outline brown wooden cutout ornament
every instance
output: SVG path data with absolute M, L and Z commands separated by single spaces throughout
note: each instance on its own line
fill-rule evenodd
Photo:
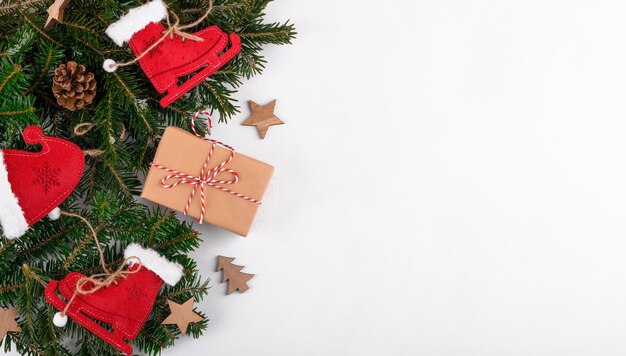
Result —
M 268 104 L 264 105 L 260 105 L 251 100 L 249 101 L 250 107 L 252 111 L 252 115 L 248 119 L 241 124 L 247 126 L 256 126 L 259 132 L 261 139 L 264 139 L 268 130 L 270 126 L 277 125 L 281 125 L 285 123 L 277 117 L 274 113 L 275 108 L 277 99 L 275 99 Z
M 0 308 L 0 341 L 4 339 L 7 333 L 12 332 L 21 332 L 21 329 L 15 320 L 17 316 L 17 309 L 15 308 L 6 309 Z
M 53 4 L 49 7 L 47 11 L 48 13 L 48 17 L 45 24 L 44 29 L 47 31 L 53 27 L 55 23 L 63 21 L 64 13 L 66 7 L 71 0 L 55 0 Z
M 224 270 L 223 278 L 223 282 L 229 282 L 228 290 L 227 294 L 229 295 L 236 290 L 238 290 L 242 293 L 246 292 L 249 288 L 247 282 L 254 277 L 254 275 L 241 272 L 244 267 L 232 264 L 235 258 L 231 258 L 222 256 L 218 256 L 218 267 L 217 271 Z
M 190 323 L 198 322 L 204 319 L 192 309 L 196 299 L 192 297 L 182 304 L 179 304 L 171 300 L 167 300 L 171 313 L 161 324 L 164 325 L 177 325 L 182 334 L 184 335 L 187 333 L 188 327 Z

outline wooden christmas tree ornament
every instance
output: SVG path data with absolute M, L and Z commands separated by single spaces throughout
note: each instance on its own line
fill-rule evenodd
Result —
M 188 327 L 190 323 L 198 322 L 203 320 L 202 316 L 193 311 L 193 307 L 196 299 L 192 297 L 181 305 L 171 300 L 167 300 L 171 313 L 161 324 L 164 325 L 177 325 L 182 334 L 186 335 Z
M 17 309 L 15 308 L 6 309 L 0 308 L 0 341 L 4 339 L 7 333 L 12 332 L 21 332 L 21 329 L 17 323 L 15 319 L 17 315 Z
M 223 278 L 223 282 L 229 282 L 228 290 L 227 294 L 230 295 L 236 290 L 238 290 L 242 293 L 246 292 L 249 288 L 247 282 L 252 279 L 255 275 L 241 272 L 244 266 L 240 266 L 232 264 L 235 258 L 231 258 L 222 256 L 218 256 L 218 267 L 217 271 L 224 270 Z
M 248 119 L 241 124 L 247 126 L 256 126 L 259 132 L 261 139 L 264 139 L 269 128 L 271 126 L 284 124 L 284 122 L 277 117 L 274 113 L 275 108 L 277 99 L 275 99 L 268 104 L 264 105 L 260 105 L 251 100 L 249 101 L 250 107 L 252 111 L 252 115 Z

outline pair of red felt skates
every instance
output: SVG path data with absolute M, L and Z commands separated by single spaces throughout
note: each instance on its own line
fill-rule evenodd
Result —
M 139 260 L 140 264 L 130 265 L 128 274 L 94 293 L 78 294 L 77 290 L 86 276 L 78 273 L 70 273 L 61 282 L 51 281 L 44 292 L 49 303 L 62 312 L 55 315 L 54 324 L 63 327 L 69 317 L 127 355 L 132 354 L 132 347 L 125 341 L 134 339 L 140 332 L 152 309 L 156 298 L 163 284 L 175 285 L 182 277 L 183 271 L 180 265 L 168 261 L 156 252 L 134 244 L 127 247 L 124 257 L 130 261 Z M 106 30 L 107 35 L 118 45 L 128 42 L 143 70 L 159 93 L 168 93 L 160 100 L 161 107 L 166 107 L 204 80 L 237 55 L 241 48 L 240 38 L 235 34 L 227 35 L 215 25 L 189 35 L 191 39 L 173 33 L 164 38 L 167 30 L 161 22 L 168 16 L 168 10 L 162 0 L 154 0 L 132 10 Z M 114 61 L 106 60 L 103 68 L 112 73 L 117 67 Z M 183 84 L 178 84 L 179 78 L 196 73 Z M 90 282 L 80 287 L 89 290 L 96 287 Z M 109 328 L 102 327 L 100 323 L 108 324 Z
M 61 282 L 51 281 L 45 291 L 47 301 L 63 313 L 57 314 L 54 321 L 57 326 L 64 326 L 68 316 L 127 355 L 132 354 L 132 347 L 125 341 L 135 339 L 149 316 L 156 298 L 163 283 L 175 285 L 183 275 L 182 267 L 165 259 L 156 252 L 134 244 L 125 249 L 125 258 L 137 257 L 141 264 L 128 266 L 130 273 L 119 279 L 115 283 L 90 294 L 77 293 L 77 288 L 86 276 L 78 273 L 70 273 Z M 172 33 L 163 39 L 168 30 L 161 22 L 168 16 L 166 6 L 162 0 L 154 0 L 131 11 L 107 29 L 106 33 L 118 45 L 128 42 L 143 70 L 159 93 L 168 93 L 160 102 L 161 107 L 166 107 L 203 81 L 237 55 L 241 49 L 240 38 L 235 34 L 227 35 L 215 25 L 189 35 L 192 39 Z M 103 68 L 112 73 L 117 67 L 114 61 L 106 60 Z M 179 78 L 195 73 L 183 84 L 178 84 Z M 93 320 L 108 324 L 111 331 Z M 88 283 L 82 287 L 88 290 L 94 286 Z

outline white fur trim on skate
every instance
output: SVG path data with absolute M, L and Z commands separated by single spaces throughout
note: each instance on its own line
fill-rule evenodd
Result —
M 17 198 L 14 194 L 11 188 L 11 185 L 8 179 L 8 173 L 4 162 L 3 151 L 0 149 L 0 225 L 2 226 L 4 235 L 10 239 L 14 239 L 23 235 L 28 229 L 28 224 L 26 220 Z
M 157 252 L 151 249 L 147 249 L 137 244 L 130 244 L 125 251 L 125 258 L 136 257 L 141 260 L 142 267 L 150 270 L 157 274 L 163 281 L 169 285 L 174 286 L 183 277 L 183 267 L 179 264 L 171 262 Z M 128 261 L 129 265 L 133 265 L 135 261 L 132 260 Z
M 167 17 L 167 7 L 162 0 L 154 0 L 131 10 L 116 22 L 110 25 L 105 32 L 118 46 L 122 46 L 124 42 L 130 40 L 135 33 L 143 29 L 151 22 L 159 22 Z

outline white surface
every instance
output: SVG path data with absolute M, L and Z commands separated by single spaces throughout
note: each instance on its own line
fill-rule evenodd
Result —
M 242 151 L 276 165 L 276 175 L 253 233 L 247 240 L 211 229 L 203 230 L 206 241 L 197 255 L 207 272 L 214 268 L 216 253 L 234 257 L 256 275 L 247 294 L 225 296 L 226 285 L 217 283 L 202 307 L 213 319 L 205 336 L 199 341 L 186 340 L 165 355 L 345 356 L 382 355 L 406 356 L 595 355 L 626 355 L 626 28 L 626 1 L 535 0 L 329 1 L 275 1 L 268 10 L 272 19 L 293 18 L 300 32 L 294 47 L 269 47 L 267 72 L 246 84 L 238 98 L 265 102 L 278 97 L 277 113 L 287 125 L 271 128 L 264 142 L 257 139 L 254 129 L 238 126 L 249 110 L 228 125 L 213 132 Z
M 253 128 L 238 125 L 248 114 L 247 108 L 227 126 L 219 125 L 213 134 L 243 152 L 276 165 L 276 175 L 250 238 L 245 239 L 204 226 L 202 250 L 195 254 L 214 287 L 200 308 L 212 318 L 208 332 L 199 340 L 183 339 L 163 355 L 348 356 L 377 355 L 490 355 L 625 355 L 626 351 L 626 20 L 626 1 L 539 0 L 293 1 L 272 2 L 268 10 L 270 19 L 294 19 L 300 36 L 292 47 L 269 47 L 267 72 L 247 83 L 238 97 L 263 103 L 278 97 L 277 113 L 287 125 L 272 128 L 262 142 Z M 215 270 L 217 254 L 235 257 L 248 273 L 255 273 L 249 293 L 228 295 Z

